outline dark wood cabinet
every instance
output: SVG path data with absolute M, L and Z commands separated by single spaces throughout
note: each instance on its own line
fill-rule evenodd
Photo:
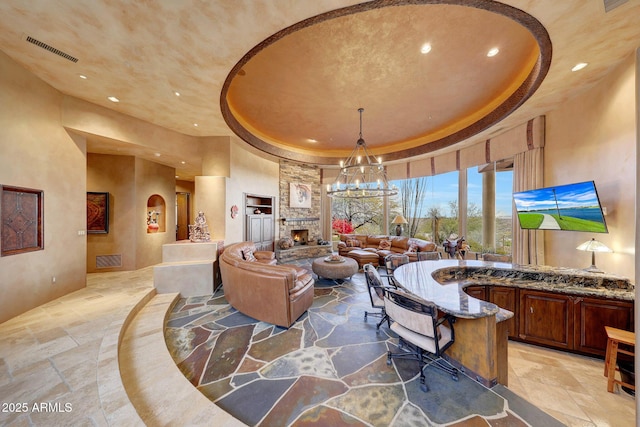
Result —
M 519 338 L 531 343 L 546 345 L 567 350 L 573 349 L 573 302 L 570 296 L 561 294 L 521 289 L 520 294 L 520 313 Z
M 480 285 L 472 285 L 465 288 L 464 289 L 465 293 L 477 299 L 485 301 L 488 301 L 487 296 L 486 290 L 486 286 Z
M 518 336 L 519 313 L 518 306 L 518 289 L 509 287 L 499 286 L 492 286 L 488 288 L 489 298 L 489 302 L 493 303 L 501 308 L 513 312 L 514 316 L 506 321 L 506 324 L 509 338 L 517 338 Z
M 585 353 L 593 354 L 601 356 L 605 356 L 607 340 L 604 326 L 610 326 L 624 330 L 633 330 L 633 315 L 634 307 L 633 302 L 625 301 L 618 301 L 586 297 L 576 297 L 574 301 L 574 350 Z
M 630 331 L 634 331 L 634 302 L 564 294 L 551 291 L 535 290 L 505 286 L 485 285 L 471 285 L 464 288 L 464 292 L 474 298 L 495 304 L 501 308 L 513 312 L 514 316 L 506 321 L 509 338 L 515 340 L 593 356 L 605 357 L 607 337 L 603 326 L 609 326 Z

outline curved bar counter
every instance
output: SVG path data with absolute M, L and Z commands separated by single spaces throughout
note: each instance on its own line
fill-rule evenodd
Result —
M 448 359 L 483 384 L 490 386 L 500 383 L 508 386 L 507 365 L 507 329 L 505 321 L 513 316 L 511 312 L 500 308 L 495 304 L 477 299 L 467 294 L 464 289 L 473 285 L 493 285 L 559 292 L 571 295 L 604 297 L 633 302 L 635 295 L 634 286 L 628 280 L 614 275 L 586 272 L 581 270 L 543 266 L 524 266 L 506 263 L 475 261 L 440 260 L 415 262 L 403 265 L 395 270 L 394 275 L 396 282 L 407 291 L 426 301 L 434 303 L 441 311 L 456 317 L 455 330 L 455 342 L 446 352 Z

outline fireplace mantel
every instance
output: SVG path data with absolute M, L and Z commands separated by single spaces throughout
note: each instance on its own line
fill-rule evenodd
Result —
M 317 217 L 307 217 L 305 218 L 280 218 L 280 219 L 283 223 L 292 222 L 299 222 L 314 221 L 318 221 L 321 219 Z

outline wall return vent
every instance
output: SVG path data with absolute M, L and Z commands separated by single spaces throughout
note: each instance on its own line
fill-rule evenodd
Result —
M 33 44 L 55 54 L 64 58 L 72 62 L 77 63 L 78 59 L 45 43 L 31 37 L 27 36 L 25 40 L 28 42 Z
M 102 255 L 96 256 L 96 269 L 122 267 L 122 254 L 116 254 L 114 255 Z

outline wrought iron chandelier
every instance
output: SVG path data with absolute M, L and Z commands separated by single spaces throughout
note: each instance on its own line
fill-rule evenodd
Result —
M 335 198 L 368 198 L 397 195 L 398 191 L 397 187 L 389 185 L 381 158 L 376 158 L 370 155 L 367 149 L 366 144 L 362 136 L 362 118 L 363 108 L 359 108 L 360 120 L 360 131 L 356 146 L 349 156 L 346 161 L 340 161 L 340 172 L 334 183 L 327 185 L 327 196 Z

